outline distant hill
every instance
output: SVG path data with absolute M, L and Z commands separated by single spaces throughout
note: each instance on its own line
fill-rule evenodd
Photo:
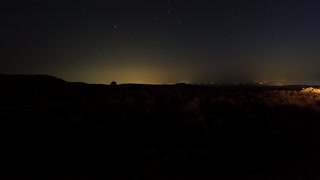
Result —
M 10 75 L 0 74 L 0 82 L 1 84 L 6 83 L 4 84 L 10 83 L 8 84 L 26 85 L 33 85 L 37 84 L 46 85 L 52 85 L 63 84 L 67 82 L 63 80 L 52 76 L 46 75 Z
M 66 87 L 69 91 L 70 89 L 86 90 L 90 89 L 93 90 L 105 90 L 105 88 L 109 88 L 109 85 L 105 84 L 89 84 L 81 82 L 68 82 L 62 79 L 53 76 L 45 75 L 19 75 L 21 74 L 14 75 L 0 74 L 0 90 L 6 89 L 10 91 L 11 89 L 22 91 L 20 90 L 37 89 L 37 90 L 54 91 L 61 90 L 66 91 Z M 135 88 L 146 87 L 144 88 L 153 87 L 167 87 L 192 88 L 207 88 L 219 90 L 234 90 L 234 89 L 247 91 L 248 90 L 300 90 L 310 87 L 309 85 L 298 85 L 276 86 L 272 86 L 256 84 L 253 83 L 232 85 L 233 84 L 219 84 L 219 83 L 207 85 L 208 84 L 194 84 L 178 83 L 170 85 L 160 85 L 142 84 L 138 84 L 128 83 L 126 84 L 119 84 L 119 86 L 123 88 L 126 87 Z M 313 86 L 319 88 L 319 86 Z
M 8 75 L 0 74 L 0 95 L 7 98 L 11 97 L 23 99 L 30 98 L 37 96 L 55 96 L 65 94 L 67 87 L 68 83 L 61 79 L 52 76 L 44 75 Z

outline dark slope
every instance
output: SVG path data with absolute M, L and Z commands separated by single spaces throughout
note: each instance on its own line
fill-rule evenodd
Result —
M 30 85 L 37 86 L 46 85 L 57 85 L 65 83 L 65 81 L 52 76 L 44 75 L 10 75 L 0 74 L 0 83 L 3 84 L 22 85 L 20 86 L 25 85 L 25 86 Z

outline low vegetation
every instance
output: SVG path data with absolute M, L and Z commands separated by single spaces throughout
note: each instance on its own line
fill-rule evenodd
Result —
M 13 85 L 1 87 L 0 115 L 5 141 L 3 146 L 6 157 L 1 161 L 6 165 L 4 169 L 11 178 L 22 179 L 29 177 L 44 179 L 101 179 L 105 178 L 118 179 L 212 179 L 243 178 L 258 179 L 289 179 L 313 177 L 313 173 L 319 171 L 320 157 L 318 152 L 320 134 L 319 107 L 320 95 L 317 89 L 306 88 L 220 87 L 202 87 L 185 85 L 159 86 L 135 85 L 90 85 L 79 83 L 68 83 L 63 82 L 50 86 L 25 86 Z

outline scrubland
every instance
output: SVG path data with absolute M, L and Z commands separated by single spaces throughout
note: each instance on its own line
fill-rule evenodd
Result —
M 1 87 L 0 117 L 3 130 L 3 163 L 7 178 L 24 179 L 184 179 L 232 179 L 236 178 L 257 179 L 317 179 L 320 166 L 320 117 L 320 95 L 317 89 L 257 87 L 207 87 L 184 85 L 160 86 L 136 85 L 123 85 L 111 86 L 64 82 L 53 85 L 28 86 L 17 84 Z

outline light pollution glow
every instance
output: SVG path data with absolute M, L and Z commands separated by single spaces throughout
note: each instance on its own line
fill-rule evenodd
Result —
M 119 83 L 127 83 L 150 84 L 170 84 L 178 82 L 187 82 L 185 76 L 187 74 L 188 74 L 185 70 L 181 69 L 178 72 L 177 69 L 173 67 L 157 66 L 142 66 L 133 65 L 129 66 L 120 66 L 104 67 L 104 66 L 93 68 L 83 68 L 83 71 L 80 70 L 81 74 L 69 71 L 70 74 L 64 74 L 64 77 L 70 77 L 65 79 L 68 81 L 82 81 L 90 83 L 107 84 L 111 82 L 111 81 L 115 81 Z M 189 75 L 188 79 L 192 79 L 192 75 Z M 73 76 L 73 74 L 77 74 L 77 76 Z
M 120 84 L 125 83 L 158 84 L 170 84 L 180 82 L 185 82 L 187 83 L 196 80 L 195 78 L 199 76 L 199 68 L 193 69 L 196 66 L 190 67 L 189 62 L 177 61 L 174 60 L 181 59 L 177 55 L 160 52 L 132 52 L 124 50 L 122 53 L 118 51 L 110 53 L 110 52 L 92 55 L 90 54 L 81 57 L 72 55 L 63 57 L 61 58 L 74 62 L 78 62 L 71 65 L 62 65 L 58 72 L 52 74 L 60 74 L 60 77 L 68 81 L 78 82 L 78 81 L 90 83 L 107 84 L 113 81 L 115 81 Z M 93 63 L 85 63 L 91 60 Z M 60 62 L 67 62 L 63 60 Z
M 246 63 L 236 62 L 231 64 L 226 60 L 224 64 L 219 61 L 219 57 L 212 57 L 212 61 L 204 60 L 206 63 L 196 57 L 186 57 L 180 54 L 171 53 L 167 51 L 162 51 L 143 49 L 136 49 L 126 48 L 124 49 L 118 49 L 112 52 L 108 51 L 101 53 L 90 53 L 78 55 L 72 51 L 68 56 L 68 53 L 63 53 L 65 56 L 55 57 L 62 62 L 74 62 L 71 64 L 64 64 L 60 66 L 59 71 L 51 73 L 68 81 L 79 81 L 89 83 L 107 84 L 113 81 L 120 83 L 163 84 L 169 84 L 181 82 L 189 83 L 206 82 L 210 82 L 218 80 L 226 80 L 232 82 L 252 81 L 253 82 L 281 82 L 285 79 L 289 83 L 301 82 L 306 79 L 312 80 L 316 75 L 312 72 L 318 72 L 309 66 L 304 66 L 301 61 L 291 62 L 290 67 L 277 58 L 273 57 L 265 57 L 257 56 L 253 59 L 264 59 L 263 61 Z

